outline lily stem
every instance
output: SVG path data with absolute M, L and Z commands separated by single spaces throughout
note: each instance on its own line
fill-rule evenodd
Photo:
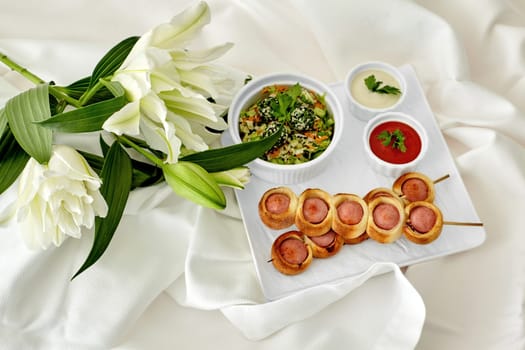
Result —
M 135 143 L 125 136 L 123 135 L 120 136 L 116 135 L 118 141 L 126 145 L 131 147 L 149 160 L 153 163 L 160 168 L 162 168 L 164 164 L 163 164 L 162 160 L 158 158 Z
M 100 80 L 99 80 L 94 86 L 84 92 L 84 94 L 80 97 L 79 102 L 80 105 L 83 105 L 91 99 L 95 94 L 103 85 Z
M 5 53 L 0 52 L 0 61 L 12 70 L 18 73 L 36 85 L 42 84 L 46 84 L 48 83 L 27 69 L 21 66 L 8 57 Z M 76 107 L 81 107 L 80 103 L 75 99 L 57 90 L 50 84 L 49 89 L 50 94 L 60 100 L 64 100 L 68 103 Z
M 19 73 L 20 74 L 27 79 L 35 84 L 41 84 L 46 82 L 25 68 L 21 66 L 12 60 L 6 55 L 4 53 L 0 52 L 0 62 L 4 63 L 4 64 L 12 70 Z

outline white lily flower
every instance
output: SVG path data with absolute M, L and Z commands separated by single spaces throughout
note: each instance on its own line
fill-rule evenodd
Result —
M 250 172 L 248 167 L 239 167 L 220 172 L 210 173 L 218 185 L 241 189 L 244 189 L 245 185 L 249 182 L 250 178 Z
M 232 70 L 209 64 L 209 62 L 218 58 L 231 48 L 232 44 L 228 43 L 208 49 L 190 51 L 183 46 L 198 33 L 210 20 L 210 11 L 206 2 L 201 2 L 174 17 L 170 23 L 163 24 L 146 33 L 139 39 L 122 65 L 111 79 L 118 82 L 124 87 L 129 103 L 106 120 L 102 128 L 118 135 L 126 134 L 144 139 L 149 146 L 166 154 L 165 163 L 176 163 L 182 147 L 195 151 L 202 151 L 209 148 L 210 134 L 206 129 L 225 130 L 228 124 L 220 117 L 225 111 L 234 94 L 242 85 L 244 77 Z M 209 100 L 210 96 L 214 103 Z
M 60 246 L 68 235 L 80 239 L 82 227 L 93 228 L 95 216 L 103 217 L 107 215 L 108 207 L 100 192 L 101 180 L 81 155 L 71 147 L 62 145 L 55 145 L 48 165 L 41 164 L 32 158 L 28 162 L 20 177 L 17 207 L 17 219 L 20 224 L 22 238 L 28 247 L 46 249 L 52 244 Z

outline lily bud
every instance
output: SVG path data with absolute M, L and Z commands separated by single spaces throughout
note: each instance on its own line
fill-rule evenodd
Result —
M 203 206 L 216 209 L 224 209 L 226 206 L 226 199 L 224 194 L 212 175 L 199 165 L 190 162 L 180 161 L 179 162 L 170 164 L 165 164 L 162 168 L 165 180 L 175 193 L 182 197 L 192 201 Z
M 248 167 L 239 167 L 220 172 L 210 173 L 218 185 L 223 186 L 231 187 L 240 189 L 244 189 L 244 185 L 249 182 L 250 178 L 250 172 Z

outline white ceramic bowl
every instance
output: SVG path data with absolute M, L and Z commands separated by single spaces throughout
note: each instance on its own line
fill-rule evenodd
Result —
M 379 114 L 397 109 L 404 101 L 407 91 L 407 85 L 404 77 L 397 68 L 387 63 L 376 61 L 371 61 L 357 65 L 350 70 L 345 79 L 345 93 L 350 103 L 350 110 L 353 115 L 361 120 L 367 121 Z M 388 86 L 388 78 L 393 78 L 399 87 L 401 94 L 394 97 L 391 95 L 387 95 L 369 92 L 364 81 L 364 77 L 369 75 L 372 70 L 380 74 L 385 74 L 382 79 L 379 75 L 376 79 L 381 81 Z M 360 90 L 362 98 L 356 95 L 352 92 L 352 84 L 356 84 L 355 88 Z M 375 106 L 364 104 L 364 98 L 371 99 L 369 103 L 375 103 Z
M 316 158 L 305 163 L 289 165 L 272 163 L 261 159 L 256 159 L 248 164 L 251 171 L 254 175 L 266 181 L 278 184 L 289 184 L 300 183 L 308 180 L 319 174 L 323 170 L 324 166 L 336 147 L 341 138 L 343 127 L 343 115 L 342 108 L 334 93 L 330 90 L 328 86 L 321 82 L 306 76 L 298 74 L 276 73 L 258 78 L 251 81 L 242 88 L 233 99 L 228 115 L 230 136 L 235 144 L 241 143 L 239 132 L 239 117 L 242 111 L 250 107 L 260 96 L 261 91 L 264 87 L 274 85 L 293 85 L 298 83 L 302 86 L 315 92 L 320 95 L 324 95 L 328 110 L 332 115 L 334 119 L 334 131 L 331 142 L 325 151 Z
M 381 174 L 392 177 L 397 177 L 406 172 L 415 170 L 417 166 L 427 153 L 428 147 L 428 136 L 424 127 L 414 118 L 404 113 L 395 111 L 380 114 L 371 119 L 365 126 L 363 136 L 363 143 L 367 158 L 372 169 Z M 400 164 L 391 163 L 383 160 L 376 155 L 372 150 L 370 144 L 370 136 L 373 130 L 380 125 L 391 121 L 400 122 L 409 126 L 417 132 L 421 141 L 421 149 L 416 158 L 408 162 Z

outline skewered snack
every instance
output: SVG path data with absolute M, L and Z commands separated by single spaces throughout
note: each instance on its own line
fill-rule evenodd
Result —
M 424 174 L 413 172 L 409 172 L 402 175 L 396 179 L 393 185 L 393 190 L 397 195 L 401 197 L 405 204 L 416 201 L 424 201 L 432 203 L 435 197 L 434 182 Z
M 355 244 L 356 241 L 361 242 L 362 238 L 367 239 L 367 234 L 359 240 L 358 238 L 364 234 L 367 226 L 368 210 L 367 203 L 361 198 L 355 194 L 343 193 L 334 194 L 332 201 L 334 210 L 332 217 L 332 229 L 343 237 L 346 243 Z
M 298 231 L 293 230 L 281 234 L 274 242 L 271 250 L 272 262 L 275 268 L 282 273 L 288 275 L 293 275 L 301 273 L 309 266 L 313 259 L 313 254 L 311 246 L 305 242 L 305 235 Z
M 314 258 L 328 258 L 338 253 L 344 244 L 358 244 L 369 238 L 384 244 L 394 242 L 404 234 L 407 239 L 416 244 L 429 244 L 440 236 L 443 225 L 482 226 L 482 223 L 470 222 L 444 221 L 440 209 L 430 201 L 434 199 L 433 184 L 450 177 L 446 175 L 432 182 L 424 175 L 417 173 L 407 173 L 397 179 L 393 190 L 381 187 L 373 189 L 362 200 L 358 195 L 347 193 L 339 193 L 333 196 L 320 189 L 307 189 L 298 197 L 288 187 L 276 187 L 265 192 L 259 203 L 259 213 L 264 223 L 271 228 L 285 228 L 295 223 L 298 230 L 292 230 L 279 235 L 271 247 L 271 261 L 276 269 L 287 276 L 302 273 L 311 263 Z M 405 186 L 413 186 L 418 187 L 409 189 Z M 424 200 L 411 200 L 425 197 Z
M 295 217 L 295 224 L 299 230 L 308 236 L 320 236 L 328 232 L 331 228 L 333 211 L 331 202 L 331 196 L 326 192 L 320 189 L 306 189 L 300 194 L 298 201 L 298 205 Z
M 307 244 L 311 247 L 313 254 L 313 258 L 326 258 L 337 254 L 344 244 L 344 238 L 340 235 L 332 230 L 320 236 L 313 236 L 305 238 Z
M 405 216 L 404 207 L 401 201 L 395 198 L 381 196 L 372 200 L 369 204 L 369 215 L 367 225 L 367 232 L 370 237 L 376 241 L 382 243 L 390 243 L 395 241 L 402 235 L 405 222 Z
M 259 216 L 265 225 L 273 229 L 282 229 L 290 226 L 294 224 L 298 201 L 296 194 L 292 190 L 287 187 L 275 187 L 277 188 L 272 188 L 266 191 L 261 198 L 258 205 Z
M 411 241 L 418 244 L 427 244 L 432 242 L 438 238 L 441 233 L 444 222 L 442 214 L 439 208 L 433 204 L 425 201 L 416 201 L 408 204 L 405 208 L 406 221 L 403 230 L 405 237 Z
M 371 190 L 363 197 L 363 199 L 366 203 L 370 203 L 373 200 L 378 197 L 389 197 L 397 199 L 400 203 L 404 202 L 400 199 L 398 194 L 397 194 L 392 190 L 388 188 L 383 187 L 379 187 Z

